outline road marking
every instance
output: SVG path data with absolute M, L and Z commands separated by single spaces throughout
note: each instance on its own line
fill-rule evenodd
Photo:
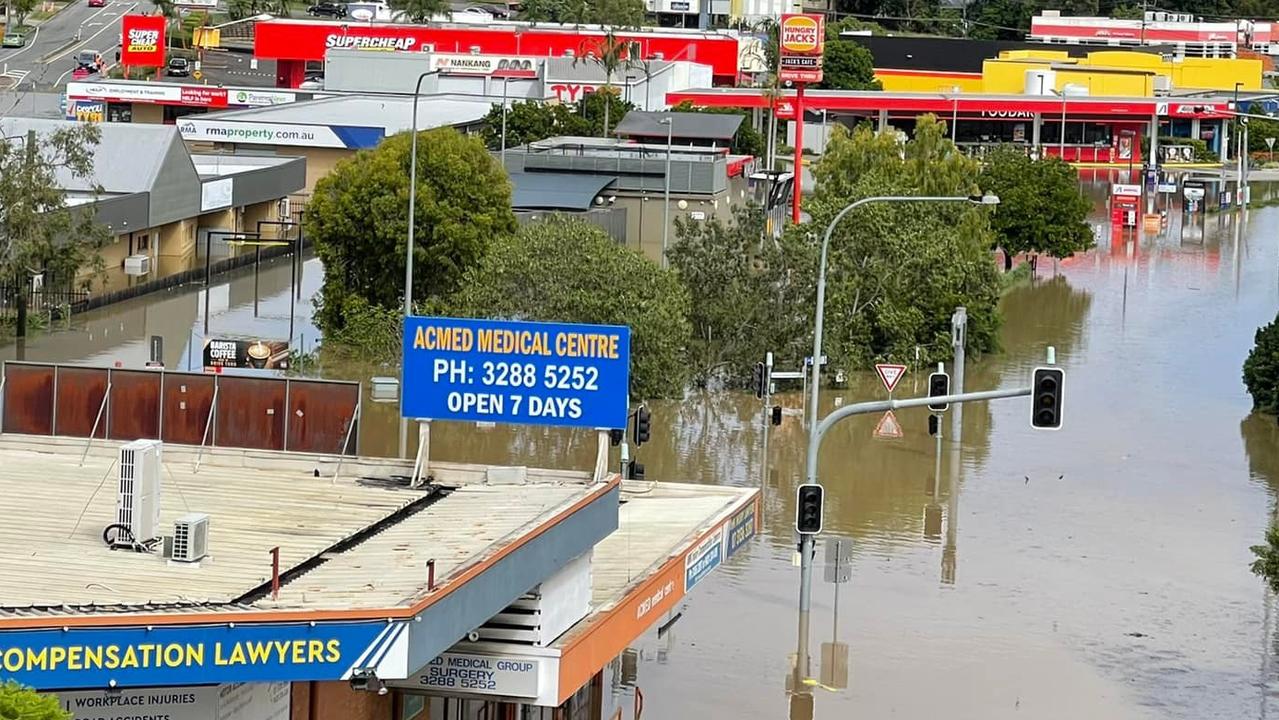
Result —
M 70 48 L 44 60 L 47 62 L 53 62 L 69 56 L 73 53 L 84 47 L 100 35 L 114 27 L 116 23 L 112 22 Z M 136 2 L 129 6 L 128 11 L 137 7 L 139 3 Z

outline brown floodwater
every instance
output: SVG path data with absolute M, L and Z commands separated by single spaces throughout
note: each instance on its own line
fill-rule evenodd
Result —
M 1279 490 L 1279 428 L 1273 418 L 1254 416 L 1239 373 L 1256 329 L 1279 310 L 1279 208 L 1255 208 L 1242 223 L 1213 216 L 1182 226 L 1178 212 L 1159 234 L 1113 239 L 1102 229 L 1097 249 L 1058 264 L 1042 263 L 1036 281 L 1009 292 L 1003 302 L 1002 352 L 969 361 L 967 390 L 1025 385 L 1050 344 L 1067 372 L 1063 430 L 1032 431 L 1026 397 L 964 408 L 962 442 L 944 438 L 936 476 L 937 447 L 922 411 L 900 411 L 903 439 L 875 439 L 876 416 L 853 418 L 830 433 L 820 455 L 828 506 L 815 577 L 809 673 L 817 718 L 1262 718 L 1279 709 L 1274 598 L 1249 571 L 1249 546 L 1261 541 Z M 764 487 L 765 529 L 753 546 L 698 585 L 669 634 L 650 633 L 634 648 L 646 717 L 787 718 L 788 684 L 796 643 L 797 570 L 792 522 L 806 439 L 799 388 L 784 388 L 777 401 L 797 411 L 770 432 L 766 459 L 760 402 L 746 394 L 692 395 L 681 402 L 653 403 L 653 440 L 635 452 L 651 479 Z M 77 316 L 70 328 L 34 337 L 22 352 L 27 359 L 142 364 L 150 334 L 165 334 L 167 365 L 185 368 L 188 341 L 203 334 L 200 293 L 181 291 Z M 590 467 L 596 440 L 588 432 L 440 424 L 432 433 L 432 451 L 442 459 Z M 287 337 L 288 264 L 264 270 L 259 318 L 253 316 L 251 275 L 214 288 L 209 333 Z M 360 446 L 368 455 L 397 452 L 397 406 L 367 403 Z M 823 391 L 822 409 L 883 396 L 875 378 L 857 374 L 846 389 Z M 839 540 L 850 580 L 837 588 L 826 577 L 827 546 Z M 365 380 L 395 368 L 323 367 L 324 375 Z M 294 340 L 310 348 L 318 337 L 301 304 Z M 922 394 L 927 368 L 912 368 L 897 395 Z M 322 268 L 314 260 L 305 264 L 304 297 L 318 287 Z M 831 667 L 846 652 L 846 682 Z

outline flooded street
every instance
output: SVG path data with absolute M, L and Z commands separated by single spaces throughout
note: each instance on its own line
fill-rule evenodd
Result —
M 1062 431 L 1031 431 L 1026 397 L 964 407 L 962 442 L 952 441 L 947 417 L 938 478 L 936 445 L 923 410 L 899 412 L 904 438 L 875 439 L 878 416 L 862 416 L 835 428 L 823 445 L 820 476 L 827 489 L 825 531 L 818 541 L 809 674 L 817 718 L 839 718 L 1260 718 L 1279 713 L 1275 609 L 1260 580 L 1249 573 L 1250 545 L 1261 542 L 1279 490 L 1279 428 L 1273 418 L 1254 417 L 1239 375 L 1255 331 L 1279 309 L 1279 206 L 1252 209 L 1242 227 L 1215 215 L 1183 231 L 1176 215 L 1163 233 L 1134 242 L 1102 237 L 1096 250 L 1053 266 L 1044 260 L 1034 283 L 1013 289 L 1004 299 L 1003 353 L 969 360 L 966 391 L 1025 385 L 1050 344 L 1067 373 Z M 634 451 L 649 478 L 765 487 L 765 527 L 760 539 L 698 586 L 670 631 L 660 638 L 652 630 L 635 653 L 646 718 L 787 718 L 799 579 L 792 523 L 806 440 L 799 386 L 782 388 L 775 401 L 794 409 L 769 435 L 765 459 L 762 404 L 750 395 L 695 395 L 683 402 L 653 403 L 653 441 Z M 198 286 L 136 300 L 75 317 L 70 328 L 34 336 L 20 353 L 24 359 L 141 367 L 152 334 L 164 335 L 167 367 L 199 366 L 204 307 Z M 431 431 L 434 458 L 588 468 L 594 461 L 595 437 L 586 432 L 442 424 Z M 252 270 L 212 290 L 210 335 L 288 337 L 289 267 L 287 260 L 263 267 L 259 317 L 254 318 Z M 397 406 L 365 403 L 360 452 L 377 455 L 397 452 Z M 309 299 L 320 285 L 322 267 L 306 262 L 293 344 L 314 347 Z M 866 373 L 841 390 L 823 390 L 823 408 L 884 397 L 877 379 Z M 851 560 L 850 581 L 837 587 L 826 579 L 827 546 L 838 540 Z M 928 368 L 913 368 L 898 388 L 901 398 L 924 393 Z M 325 376 L 363 380 L 395 369 L 324 367 Z M 841 655 L 847 646 L 847 688 L 822 660 Z M 20 351 L 9 344 L 0 356 L 12 360 Z

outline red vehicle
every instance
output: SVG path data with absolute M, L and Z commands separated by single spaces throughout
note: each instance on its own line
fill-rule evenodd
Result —
M 88 7 L 106 7 L 106 0 L 87 0 Z

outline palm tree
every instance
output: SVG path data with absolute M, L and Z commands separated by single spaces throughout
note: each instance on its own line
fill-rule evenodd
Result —
M 638 44 L 618 39 L 615 33 L 611 28 L 597 46 L 583 58 L 574 59 L 574 65 L 583 60 L 599 65 L 606 73 L 604 92 L 613 93 L 612 79 L 620 71 L 624 72 L 632 67 L 636 62 L 635 58 L 639 55 Z M 603 137 L 607 137 L 610 129 L 610 103 L 605 100 L 604 111 Z
M 450 11 L 450 3 L 446 0 L 389 0 L 390 7 L 402 16 L 408 18 L 411 22 L 420 24 L 429 22 L 435 15 L 447 15 Z

